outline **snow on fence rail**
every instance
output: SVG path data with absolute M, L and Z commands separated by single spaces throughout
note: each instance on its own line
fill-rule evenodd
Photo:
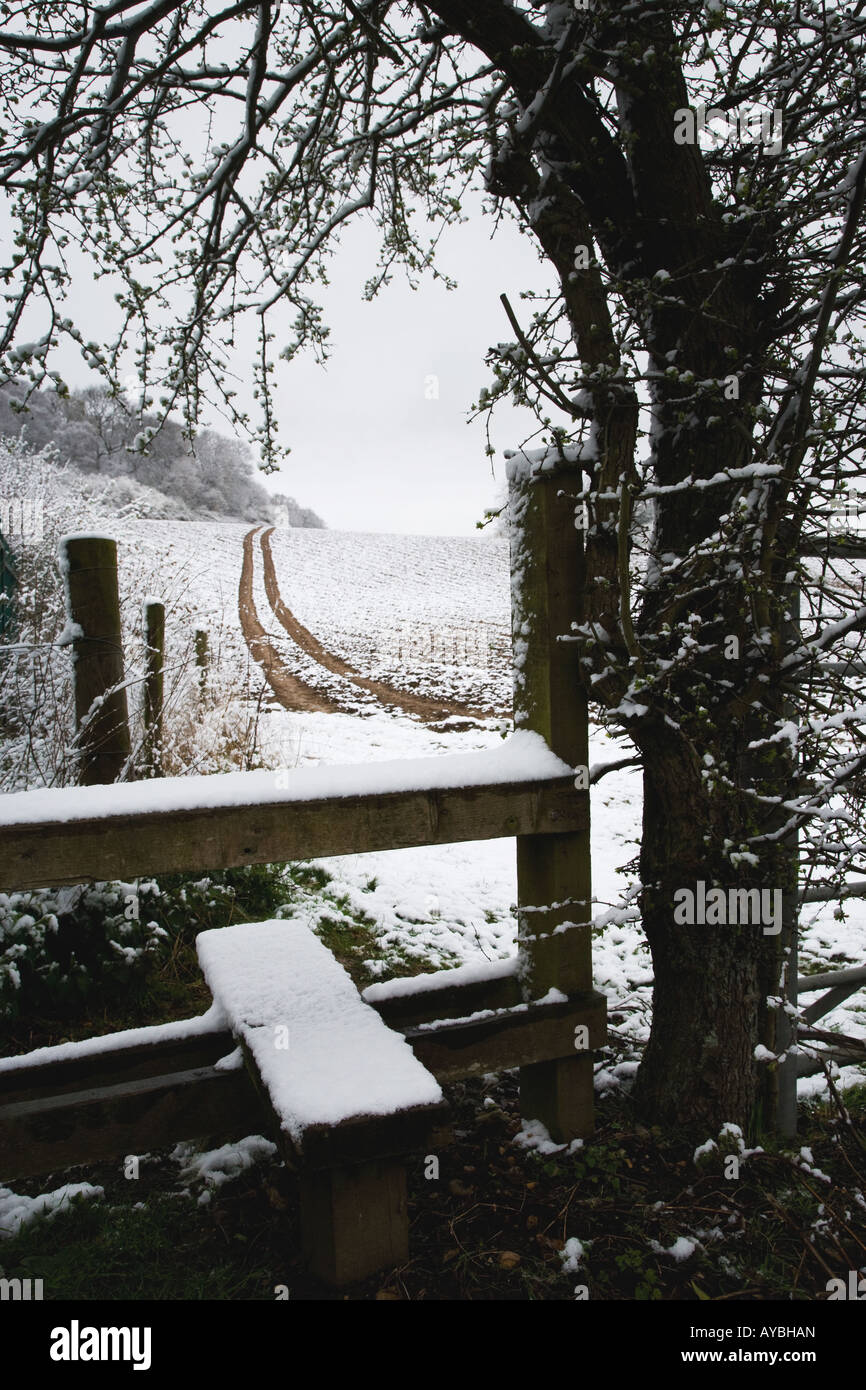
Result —
M 100 879 L 127 879 L 142 875 L 240 866 L 498 837 L 576 833 L 588 827 L 588 792 L 575 791 L 573 770 L 549 751 L 540 735 L 520 730 L 500 749 L 464 755 L 345 766 L 160 779 L 150 782 L 14 793 L 0 798 L 0 833 L 3 845 L 0 892 Z

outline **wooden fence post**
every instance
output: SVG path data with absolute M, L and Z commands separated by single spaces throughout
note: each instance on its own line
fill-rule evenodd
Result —
M 588 768 L 588 704 L 578 678 L 579 642 L 560 640 L 582 616 L 585 570 L 582 534 L 577 525 L 581 469 L 562 463 L 542 471 L 519 456 L 509 463 L 509 505 L 511 549 L 515 727 L 541 733 L 552 750 L 573 768 Z M 517 837 L 519 971 L 525 1000 L 542 997 L 553 987 L 572 997 L 592 990 L 591 939 L 592 903 L 588 784 L 573 795 L 586 800 L 585 830 L 560 836 L 531 835 Z M 589 1134 L 593 1127 L 593 1060 L 585 1036 L 576 1036 L 573 1056 L 520 1068 L 521 1113 L 525 1119 L 539 1119 L 558 1143 Z
M 61 561 L 67 590 L 69 614 L 78 631 L 73 644 L 76 727 L 78 731 L 79 783 L 85 785 L 116 782 L 127 765 L 131 752 L 120 619 L 117 573 L 117 548 L 114 539 L 92 536 L 72 537 L 61 542 Z
M 8 637 L 14 641 L 15 629 L 13 599 L 17 578 L 16 570 L 11 550 L 1 530 L 0 532 L 0 638 Z
M 144 617 L 146 652 L 145 656 L 146 668 L 144 687 L 144 736 L 143 765 L 146 777 L 161 777 L 163 725 L 165 621 L 165 609 L 163 604 L 155 600 L 146 600 L 144 606 Z
M 195 630 L 195 664 L 199 671 L 199 683 L 200 695 L 204 694 L 206 684 L 209 655 L 208 650 L 208 633 L 204 630 Z

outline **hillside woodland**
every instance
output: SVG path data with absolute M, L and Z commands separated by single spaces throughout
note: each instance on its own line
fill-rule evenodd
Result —
M 223 517 L 252 522 L 281 521 L 295 527 L 324 527 L 322 518 L 284 494 L 270 495 L 256 479 L 252 453 L 246 442 L 227 437 L 210 428 L 198 431 L 191 442 L 178 422 L 168 419 L 158 426 L 156 416 L 138 415 L 123 398 L 112 396 L 104 385 L 77 390 L 66 396 L 49 389 L 28 392 L 21 385 L 0 385 L 0 436 L 22 439 L 31 454 L 52 446 L 60 462 L 85 475 L 97 475 L 103 484 L 122 479 L 125 484 L 109 486 L 108 496 L 120 506 L 136 504 L 136 515 L 167 519 Z M 138 493 L 135 484 L 148 491 Z M 22 477 L 19 490 L 26 491 Z

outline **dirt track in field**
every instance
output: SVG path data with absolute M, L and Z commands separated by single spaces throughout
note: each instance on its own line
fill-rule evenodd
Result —
M 240 624 L 249 649 L 254 658 L 261 666 L 266 679 L 278 700 L 286 709 L 328 713 L 337 712 L 343 708 L 340 704 L 289 672 L 259 621 L 253 595 L 253 542 L 256 532 L 254 528 L 243 539 L 243 558 L 238 600 Z
M 474 719 L 494 718 L 497 712 L 473 707 L 457 701 L 425 697 L 402 690 L 386 682 L 363 677 L 354 667 L 324 647 L 312 633 L 302 625 L 287 607 L 281 597 L 270 546 L 273 527 L 261 533 L 261 546 L 264 568 L 264 585 L 272 610 L 286 632 L 297 645 L 325 669 L 350 681 L 357 687 L 370 693 L 384 705 L 394 706 L 431 724 L 453 716 Z M 249 598 L 252 603 L 252 570 L 251 547 L 255 531 L 250 531 L 244 541 L 244 563 L 246 568 L 248 547 L 250 552 Z

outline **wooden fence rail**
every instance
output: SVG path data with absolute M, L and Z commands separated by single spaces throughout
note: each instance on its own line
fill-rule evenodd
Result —
M 124 811 L 124 803 L 134 807 L 144 784 L 122 784 L 111 790 L 117 809 L 111 814 L 88 814 L 89 805 L 104 807 L 105 788 L 75 791 L 75 816 L 54 820 L 27 814 L 28 807 L 48 806 L 43 792 L 15 794 L 0 809 L 9 819 L 1 827 L 3 853 L 0 862 L 0 892 L 101 880 L 126 880 L 143 875 L 234 867 L 437 844 L 529 835 L 570 836 L 588 828 L 589 792 L 575 790 L 573 776 L 523 779 L 491 785 L 434 786 L 374 794 L 311 797 L 301 800 L 274 791 L 276 775 L 253 772 L 197 780 L 213 784 L 209 805 L 188 809 Z M 168 792 L 183 791 L 191 779 L 163 779 L 157 784 Z M 231 798 L 220 805 L 220 783 L 230 785 Z M 323 786 L 333 783 L 334 768 L 322 769 Z M 315 769 L 303 770 L 308 785 L 314 781 Z M 449 759 L 428 760 L 442 768 Z M 52 793 L 62 799 L 66 790 Z
M 217 1025 L 205 1032 L 198 1028 L 187 1037 L 165 1039 L 163 1026 L 139 1031 L 147 1036 L 128 1047 L 105 1051 L 86 1043 L 56 1061 L 39 1054 L 0 1063 L 0 1178 L 9 1181 L 59 1168 L 162 1147 L 183 1140 L 262 1124 L 261 1102 L 245 1069 L 219 1070 L 213 1065 L 236 1048 L 231 1032 Z M 441 974 L 430 975 L 426 988 L 380 1001 L 369 999 L 387 1025 L 404 1034 L 418 1059 L 442 1082 L 504 1069 L 555 1061 L 573 1051 L 575 1028 L 586 1027 L 589 1048 L 603 1047 L 605 1035 L 605 998 L 593 990 L 564 1000 L 525 1005 L 517 974 L 444 988 Z M 471 1018 L 481 1009 L 492 1012 L 490 1017 Z

